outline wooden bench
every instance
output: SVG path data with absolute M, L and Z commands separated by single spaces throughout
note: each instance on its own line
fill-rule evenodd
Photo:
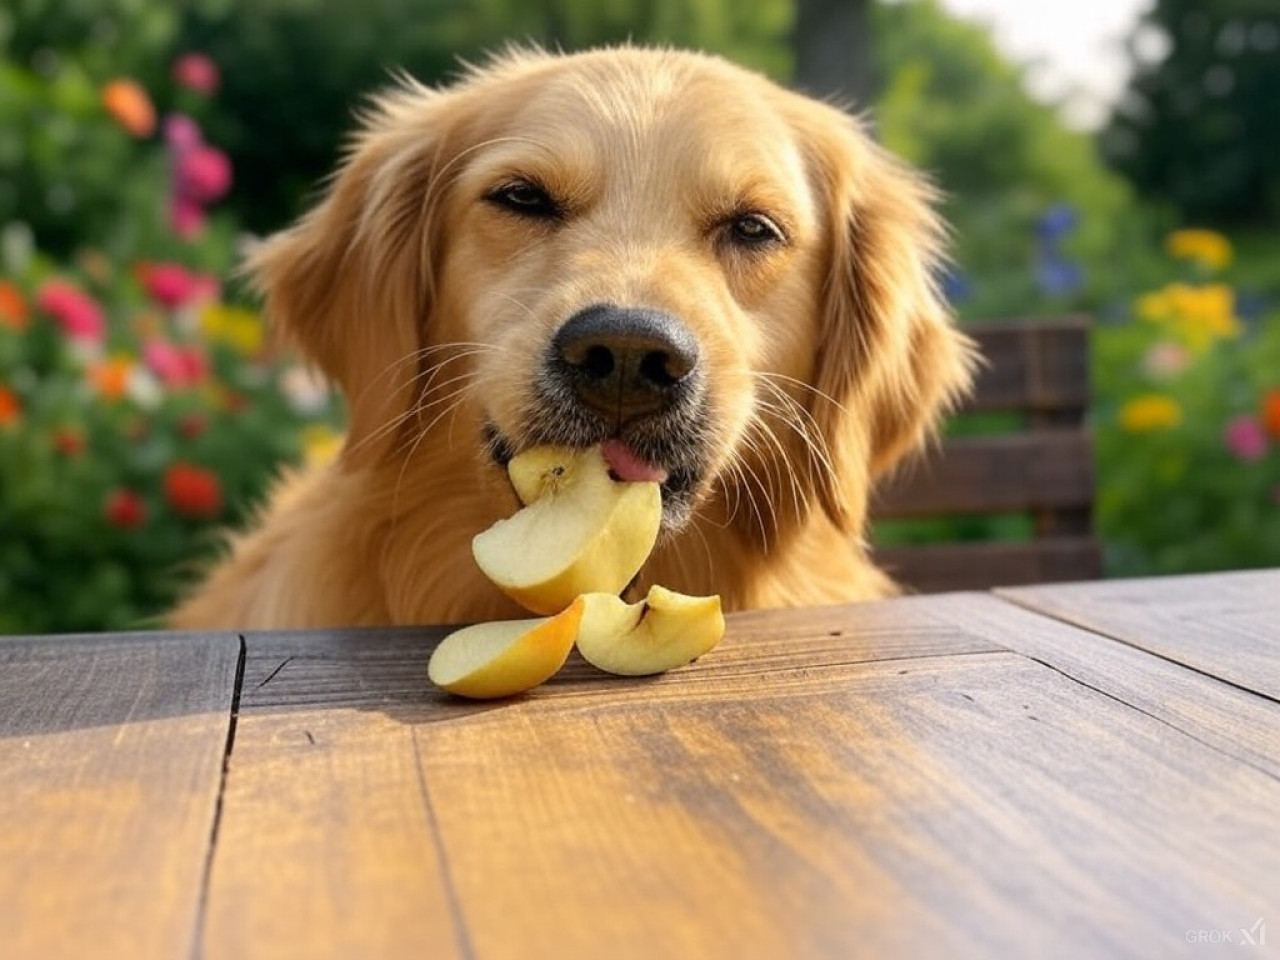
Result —
M 1015 433 L 950 436 L 923 458 L 905 466 L 883 487 L 873 510 L 877 520 L 987 514 L 1028 514 L 1033 538 L 1023 543 L 993 540 L 905 546 L 885 546 L 875 551 L 879 562 L 913 592 L 984 589 L 992 586 L 1089 579 L 1101 576 L 1101 546 L 1091 531 L 1095 481 L 1092 438 L 1084 422 L 1089 400 L 1088 319 L 1081 316 L 978 326 L 966 329 L 977 341 L 988 365 L 979 374 L 974 396 L 960 412 L 1017 414 Z

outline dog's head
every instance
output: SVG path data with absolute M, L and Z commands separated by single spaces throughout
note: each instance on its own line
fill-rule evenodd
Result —
M 870 140 L 850 117 L 709 56 L 628 48 L 568 56 L 510 54 L 440 93 L 407 83 L 376 101 L 325 199 L 294 228 L 268 241 L 252 261 L 272 315 L 347 393 L 351 415 L 349 460 L 409 457 L 415 440 L 466 410 L 477 448 L 498 464 L 531 444 L 602 444 L 618 475 L 662 479 L 668 528 L 677 528 L 709 497 L 731 506 L 744 522 L 772 528 L 819 508 L 850 533 L 861 530 L 870 483 L 927 435 L 941 410 L 968 384 L 969 352 L 934 288 L 943 234 L 927 186 Z

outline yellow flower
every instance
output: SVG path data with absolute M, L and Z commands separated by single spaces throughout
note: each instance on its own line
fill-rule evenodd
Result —
M 1218 339 L 1230 339 L 1239 336 L 1242 328 L 1235 314 L 1234 290 L 1223 284 L 1192 285 L 1175 283 L 1139 297 L 1136 303 L 1136 311 L 1143 320 L 1162 326 L 1194 351 L 1201 352 Z
M 1172 428 L 1181 424 L 1183 417 L 1182 410 L 1177 401 L 1167 395 L 1152 393 L 1138 396 L 1127 402 L 1120 411 L 1120 424 L 1126 431 L 1138 433 Z
M 1233 254 L 1231 243 L 1224 235 L 1213 231 L 1200 229 L 1182 229 L 1174 232 L 1167 237 L 1166 246 L 1169 253 L 1176 258 L 1193 261 L 1209 271 L 1221 270 L 1231 262 Z
M 262 350 L 265 338 L 263 324 L 259 315 L 249 310 L 214 302 L 205 305 L 200 311 L 199 320 L 202 332 L 208 340 L 224 342 L 243 355 L 256 357 Z
M 329 427 L 317 424 L 305 427 L 302 434 L 303 450 L 306 463 L 310 466 L 319 466 L 332 460 L 341 449 L 344 439 L 344 435 Z

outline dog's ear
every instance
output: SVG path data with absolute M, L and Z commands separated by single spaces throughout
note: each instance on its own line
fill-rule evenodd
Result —
M 829 108 L 816 159 L 824 190 L 829 239 L 816 373 L 813 417 L 828 457 L 816 470 L 818 494 L 828 515 L 845 531 L 858 536 L 863 530 L 867 497 L 874 481 L 933 433 L 941 416 L 969 389 L 976 355 L 972 343 L 958 331 L 936 282 L 944 254 L 945 229 L 935 210 L 937 194 L 925 181 L 864 134 L 853 120 Z
M 439 173 L 454 151 L 450 146 L 451 97 L 405 81 L 398 89 L 374 100 L 322 200 L 294 226 L 268 239 L 251 254 L 246 268 L 265 300 L 267 314 L 273 325 L 343 390 L 349 405 L 347 455 L 374 456 L 395 437 L 390 425 L 411 408 L 433 293 L 433 236 L 445 178 Z

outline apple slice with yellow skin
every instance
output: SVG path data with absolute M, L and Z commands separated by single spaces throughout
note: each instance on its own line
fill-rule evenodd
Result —
M 511 696 L 538 686 L 556 673 L 564 663 L 574 644 L 586 602 L 580 598 L 558 615 L 549 618 L 481 623 L 458 630 L 448 635 L 433 652 L 428 665 L 428 676 L 433 683 L 451 693 L 475 699 L 490 699 Z
M 555 614 L 569 606 L 579 595 L 593 592 L 620 593 L 636 575 L 654 547 L 663 515 L 659 483 L 614 481 L 599 447 L 585 449 L 537 448 L 513 458 L 508 469 L 519 497 L 531 499 L 527 506 L 473 538 L 473 556 L 485 575 L 516 602 L 537 614 Z
M 629 605 L 614 594 L 592 593 L 584 597 L 585 604 L 577 639 L 578 653 L 597 668 L 614 674 L 636 676 L 660 673 L 688 663 L 712 649 L 723 636 L 725 625 L 719 596 L 692 597 L 653 585 L 644 601 Z

